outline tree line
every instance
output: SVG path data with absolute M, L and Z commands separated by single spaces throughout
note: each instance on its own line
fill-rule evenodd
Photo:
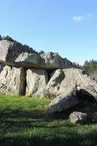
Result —
M 90 74 L 96 72 L 97 72 L 97 60 L 93 60 L 93 59 L 89 61 L 87 60 L 85 61 L 83 65 L 79 65 L 78 63 L 74 63 L 72 64 L 74 68 L 82 69 L 84 71 L 88 74 Z

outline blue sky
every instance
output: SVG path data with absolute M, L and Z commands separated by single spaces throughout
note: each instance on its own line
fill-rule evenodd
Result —
M 74 62 L 77 62 L 81 64 L 86 60 L 94 59 L 97 60 L 97 0 L 2 0 L 0 3 L 0 34 L 4 36 L 4 35 L 8 35 L 12 37 L 18 41 L 24 44 L 26 44 L 32 47 L 36 50 L 38 51 L 43 50 L 47 52 L 49 51 L 58 52 L 61 56 L 65 58 L 66 57 L 70 60 Z

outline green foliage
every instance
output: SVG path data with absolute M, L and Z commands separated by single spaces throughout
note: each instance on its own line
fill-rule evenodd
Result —
M 97 71 L 97 61 L 93 60 L 88 61 L 86 60 L 83 66 L 83 70 L 84 70 L 88 73 L 94 73 L 92 72 Z
M 72 65 L 74 68 L 82 69 L 82 66 L 75 62 L 73 62 Z
M 5 40 L 13 42 L 17 44 L 17 45 L 21 45 L 26 49 L 32 50 L 33 53 L 37 54 L 39 53 L 32 48 L 27 45 L 24 45 L 19 42 L 18 42 L 11 37 L 9 36 L 8 35 L 3 37 L 0 35 L 0 40 Z M 29 52 L 30 52 L 30 51 L 29 50 Z
M 33 50 L 33 53 L 37 54 L 39 53 L 32 48 L 25 44 L 26 45 L 23 45 L 25 48 L 31 50 L 29 49 Z
M 4 37 L 4 39 L 10 41 L 14 42 L 14 41 L 11 37 L 7 35 L 8 36 Z

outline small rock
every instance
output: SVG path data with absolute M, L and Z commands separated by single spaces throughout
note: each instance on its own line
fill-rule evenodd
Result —
M 74 123 L 79 123 L 80 124 L 84 123 L 87 119 L 87 114 L 86 113 L 78 112 L 75 112 L 71 113 L 69 117 L 71 122 Z

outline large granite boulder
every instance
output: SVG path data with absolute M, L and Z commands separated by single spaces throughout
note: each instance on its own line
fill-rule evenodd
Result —
M 71 67 L 72 65 L 72 63 L 68 60 L 66 58 L 64 59 L 61 57 L 60 57 L 58 53 L 51 53 L 53 52 L 44 53 L 40 54 L 35 52 L 32 48 L 30 48 L 25 45 L 23 45 L 15 41 L 11 42 L 11 41 L 4 40 L 0 40 L 0 62 L 2 62 L 8 65 L 14 66 L 17 67 L 21 67 L 30 68 L 34 67 L 35 68 L 47 69 L 51 69 L 55 70 L 53 69 L 64 68 Z
M 51 102 L 49 106 L 51 112 L 61 112 L 65 110 L 74 106 L 79 103 L 79 100 L 76 95 L 76 89 L 72 88 L 71 89 L 70 88 L 68 92 L 65 92 L 59 95 L 53 100 Z
M 5 66 L 1 72 L 0 73 L 0 93 L 2 93 L 14 95 L 24 95 L 25 91 L 25 75 L 26 77 L 25 70 L 23 68 L 19 68 L 13 67 L 12 68 L 8 66 Z
M 97 101 L 97 85 L 96 81 L 91 79 L 90 76 L 85 75 L 87 74 L 83 74 L 82 70 L 78 69 L 70 68 L 72 69 L 60 69 L 56 70 L 53 74 L 44 91 L 45 95 L 49 93 L 50 94 L 52 95 L 53 94 L 55 98 L 51 101 L 50 106 L 51 111 L 61 111 L 69 108 L 78 103 L 75 100 L 75 96 L 71 96 L 71 94 L 70 90 L 76 89 L 76 96 L 78 100 L 79 98 L 80 102 L 82 99 L 88 101 L 88 100 L 92 102 L 92 101 L 95 102 Z M 69 99 L 70 103 L 68 101 Z
M 69 91 L 69 89 L 74 88 L 76 85 L 77 90 L 81 90 L 82 89 L 86 91 L 90 94 L 94 96 L 96 99 L 97 93 L 97 85 L 96 81 L 91 79 L 91 77 L 85 74 L 83 74 L 82 70 L 73 68 L 68 68 L 70 69 L 59 69 L 54 72 L 45 89 L 45 92 L 48 92 L 52 94 L 53 93 L 57 95 L 61 94 L 61 93 Z
M 67 58 L 63 59 L 58 53 L 49 52 L 47 53 L 42 53 L 40 54 L 41 58 L 43 58 L 45 60 L 45 64 L 44 68 L 51 69 L 56 69 L 63 68 L 67 68 L 72 66 L 72 64 L 68 59 L 67 61 Z
M 41 58 L 38 54 L 32 53 L 22 52 L 24 53 L 22 53 L 16 58 L 15 62 L 18 66 L 22 66 L 28 68 L 33 68 L 31 67 L 38 68 L 45 68 L 43 67 L 45 62 L 44 59 Z
M 0 62 L 2 62 L 9 65 L 19 67 L 24 67 L 28 68 L 33 67 L 37 66 L 35 67 L 40 67 L 40 65 L 44 65 L 45 62 L 44 59 L 41 58 L 38 53 L 33 53 L 34 51 L 32 49 L 25 46 L 19 43 L 15 42 L 13 42 L 5 40 L 1 40 L 0 43 Z
M 36 96 L 43 97 L 43 91 L 46 85 L 47 85 L 48 79 L 48 75 L 46 71 L 46 70 L 41 69 L 37 69 L 31 68 L 33 69 L 28 69 L 26 73 L 27 74 L 26 79 L 26 86 L 27 84 L 26 89 L 26 96 Z

